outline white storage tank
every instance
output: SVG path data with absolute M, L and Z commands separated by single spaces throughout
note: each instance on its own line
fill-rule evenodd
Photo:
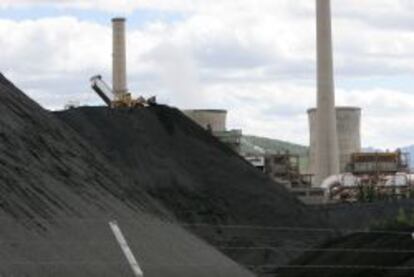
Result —
M 340 172 L 343 173 L 347 172 L 346 165 L 350 162 L 352 153 L 361 152 L 361 136 L 360 132 L 361 126 L 361 109 L 356 107 L 337 107 L 336 110 L 337 123 L 338 141 L 340 160 Z M 309 172 L 314 174 L 315 170 L 316 152 L 317 133 L 316 124 L 316 109 L 314 108 L 308 110 L 308 115 L 310 130 L 310 165 Z
M 227 110 L 212 110 L 208 109 L 206 110 L 184 110 L 183 113 L 188 117 L 204 128 L 206 129 L 210 129 L 214 132 L 222 132 L 226 131 Z

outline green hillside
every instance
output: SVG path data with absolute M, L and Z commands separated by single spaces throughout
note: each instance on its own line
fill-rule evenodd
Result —
M 293 154 L 297 154 L 301 156 L 307 156 L 308 152 L 308 147 L 301 145 L 283 141 L 280 140 L 254 136 L 248 135 L 244 135 L 243 139 L 250 144 L 260 147 L 268 153 L 273 154 L 280 152 L 288 151 Z
M 269 154 L 275 154 L 284 152 L 288 151 L 292 154 L 300 155 L 300 167 L 302 172 L 306 171 L 308 167 L 309 159 L 308 155 L 309 147 L 301 145 L 279 140 L 262 137 L 247 135 L 243 135 L 241 148 L 243 153 L 256 154 L 264 153 Z

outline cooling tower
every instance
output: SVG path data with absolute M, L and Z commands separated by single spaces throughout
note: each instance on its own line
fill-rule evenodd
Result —
M 219 132 L 226 131 L 226 127 L 227 111 L 225 110 L 184 110 L 183 113 L 188 117 L 201 126 L 206 129 L 210 129 L 214 132 Z
M 336 118 L 339 152 L 340 170 L 341 174 L 347 171 L 346 165 L 350 162 L 352 153 L 361 152 L 361 137 L 360 133 L 361 127 L 361 109 L 356 107 L 336 107 Z M 310 165 L 309 172 L 314 174 L 316 170 L 315 166 L 316 154 L 317 133 L 316 126 L 316 109 L 309 109 L 308 113 L 310 132 Z

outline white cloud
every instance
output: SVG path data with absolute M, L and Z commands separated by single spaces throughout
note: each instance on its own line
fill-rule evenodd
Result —
M 71 8 L 97 10 L 111 12 L 119 12 L 130 13 L 138 9 L 153 9 L 177 11 L 192 11 L 205 6 L 210 6 L 203 3 L 205 1 L 197 0 L 173 0 L 171 1 L 163 0 L 89 0 L 0 0 L 0 8 L 6 9 L 12 7 L 29 7 L 37 5 L 46 5 L 55 6 L 61 8 Z
M 344 105 L 351 105 L 363 107 L 362 127 L 362 135 L 366 146 L 374 145 L 379 147 L 391 149 L 414 143 L 414 94 L 393 90 L 375 88 L 366 90 L 338 90 L 338 101 Z
M 83 22 L 70 17 L 62 17 L 58 18 L 51 18 L 32 21 L 31 20 L 19 22 L 7 20 L 0 20 L 0 41 L 2 68 L 8 69 L 29 75 L 29 79 L 39 75 L 69 74 L 97 67 L 107 68 L 109 64 L 108 52 L 110 51 L 110 30 L 97 24 L 87 22 Z
M 0 0 L 0 8 L 43 4 L 77 8 L 131 13 L 137 9 L 149 9 L 185 12 L 187 16 L 182 21 L 170 23 L 157 20 L 151 21 L 136 29 L 128 29 L 128 67 L 131 90 L 141 93 L 156 94 L 170 104 L 188 108 L 230 108 L 230 125 L 243 128 L 245 132 L 305 143 L 308 137 L 306 111 L 314 103 L 315 43 L 314 2 L 309 0 L 263 0 L 259 1 L 243 0 L 169 0 L 115 1 L 87 0 L 61 1 L 39 0 Z M 363 144 L 381 147 L 389 147 L 414 143 L 414 126 L 411 113 L 414 95 L 397 89 L 379 88 L 372 80 L 410 75 L 414 68 L 414 33 L 410 29 L 414 24 L 414 13 L 412 1 L 396 0 L 333 0 L 337 79 L 353 89 L 338 88 L 338 104 L 361 106 L 364 110 Z M 102 72 L 106 80 L 110 81 L 111 36 L 110 23 L 104 25 L 77 19 L 72 16 L 52 17 L 36 20 L 0 20 L 0 70 L 4 71 L 33 97 L 47 107 L 58 108 L 73 99 L 92 104 L 98 101 L 88 87 L 88 77 Z M 397 128 L 394 121 L 401 122 L 405 127 Z

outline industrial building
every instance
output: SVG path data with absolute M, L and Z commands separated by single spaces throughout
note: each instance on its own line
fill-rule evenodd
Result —
M 199 125 L 210 132 L 215 136 L 234 150 L 253 166 L 262 171 L 277 183 L 282 184 L 306 204 L 319 204 L 325 202 L 324 191 L 320 188 L 311 188 L 313 174 L 305 174 L 300 171 L 300 156 L 286 151 L 281 151 L 278 153 L 269 153 L 257 146 L 251 145 L 243 139 L 242 130 L 227 130 L 227 110 L 184 110 L 183 113 Z
M 203 110 L 183 110 L 183 113 L 204 128 L 213 132 L 221 132 L 226 131 L 227 110 L 209 109 L 205 109 Z
M 317 12 L 317 108 L 308 110 L 310 138 L 310 160 L 309 173 L 314 175 L 313 187 L 324 190 L 326 201 L 360 201 L 367 200 L 367 194 L 372 201 L 374 197 L 408 197 L 413 190 L 413 183 L 408 168 L 408 156 L 400 151 L 389 153 L 363 153 L 361 147 L 361 109 L 357 107 L 335 107 L 335 92 L 333 63 L 331 13 L 330 0 L 317 0 L 316 8 Z
M 352 154 L 347 173 L 332 176 L 324 181 L 322 187 L 325 191 L 326 198 L 330 201 L 344 201 L 349 202 L 362 201 L 369 202 L 380 199 L 390 199 L 412 198 L 414 190 L 414 177 L 410 172 L 408 162 L 408 154 L 400 151 L 394 152 L 356 153 Z
M 205 129 L 211 132 L 215 136 L 234 150 L 235 152 L 240 153 L 241 151 L 241 146 L 242 130 L 227 130 L 226 121 L 227 123 L 227 111 L 218 109 L 199 109 L 197 110 L 183 110 L 182 112 L 188 117 Z
M 357 176 L 364 175 L 371 175 L 386 174 L 391 175 L 403 172 L 408 173 L 409 171 L 409 166 L 408 161 L 409 159 L 408 154 L 398 150 L 395 152 L 390 152 L 358 153 L 354 153 L 351 155 L 351 159 L 348 165 L 348 171 Z
M 272 178 L 280 182 L 286 182 L 286 187 L 293 188 L 310 187 L 312 179 L 312 175 L 308 174 L 302 174 L 300 171 L 300 156 L 286 151 L 287 152 L 276 154 L 265 154 L 265 173 Z
M 112 56 L 112 88 L 105 83 L 101 75 L 96 75 L 90 78 L 91 87 L 107 106 L 111 108 L 137 108 L 149 106 L 157 104 L 155 95 L 147 99 L 141 96 L 135 99 L 132 96 L 128 89 L 127 80 L 127 70 L 126 39 L 126 18 L 112 18 L 113 41 L 112 47 L 113 51 Z
M 343 173 L 347 172 L 347 167 L 351 160 L 352 154 L 361 152 L 361 109 L 356 107 L 336 107 L 336 127 L 338 136 L 339 173 Z M 310 135 L 310 156 L 309 173 L 316 174 L 316 169 L 315 167 L 316 163 L 317 131 L 317 118 L 316 116 L 317 112 L 315 108 L 308 110 L 308 114 Z
M 186 115 L 230 146 L 254 166 L 261 170 L 278 183 L 283 184 L 300 199 L 307 204 L 316 204 L 341 201 L 358 201 L 361 197 L 361 187 L 373 187 L 378 195 L 383 195 L 386 191 L 390 196 L 405 197 L 411 193 L 413 182 L 408 170 L 407 155 L 398 151 L 393 153 L 363 153 L 361 145 L 361 122 L 362 110 L 358 107 L 336 107 L 335 102 L 334 65 L 333 61 L 331 9 L 329 0 L 316 0 L 317 20 L 317 107 L 308 110 L 309 130 L 309 163 L 306 171 L 300 170 L 300 157 L 294 153 L 287 151 L 275 153 L 270 153 L 253 145 L 245 145 L 241 130 L 228 131 L 226 126 L 227 110 L 189 110 L 183 111 Z
M 361 145 L 361 109 L 357 107 L 335 107 L 335 89 L 333 64 L 331 9 L 329 0 L 316 0 L 317 25 L 317 107 L 308 110 L 309 130 L 310 135 L 309 162 L 307 170 L 301 170 L 301 156 L 287 151 L 269 152 L 255 145 L 249 145 L 243 138 L 242 130 L 228 130 L 226 122 L 228 111 L 220 109 L 204 109 L 182 110 L 184 114 L 238 153 L 254 166 L 279 183 L 284 185 L 306 203 L 311 204 L 343 199 L 345 188 L 355 186 L 368 178 L 371 183 L 375 180 L 378 184 L 382 184 L 385 176 L 387 180 L 407 173 L 404 153 L 395 154 L 385 153 L 367 154 L 362 152 Z M 106 84 L 100 75 L 91 78 L 92 88 L 110 108 L 137 108 L 156 105 L 155 96 L 146 99 L 142 96 L 134 99 L 128 89 L 126 61 L 126 20 L 122 18 L 114 18 L 112 22 L 113 34 L 113 55 L 112 87 Z M 409 184 L 400 180 L 393 183 L 403 184 Z M 350 195 L 357 195 L 353 191 Z

